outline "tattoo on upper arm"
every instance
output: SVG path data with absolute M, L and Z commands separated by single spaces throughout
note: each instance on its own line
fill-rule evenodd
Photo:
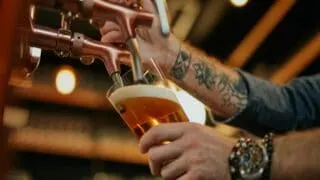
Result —
M 223 107 L 231 107 L 235 108 L 239 111 L 238 112 L 245 108 L 245 107 L 247 103 L 247 93 L 240 93 L 242 92 L 246 92 L 246 90 L 242 90 L 240 91 L 236 89 L 237 83 L 240 83 L 230 79 L 228 75 L 221 71 L 216 69 L 217 68 L 213 66 L 212 68 L 208 66 L 205 62 L 201 62 L 199 63 L 195 63 L 194 62 L 193 67 L 195 71 L 195 77 L 198 81 L 199 86 L 204 85 L 205 85 L 207 89 L 212 90 L 217 90 L 221 96 L 223 104 L 222 103 Z
M 188 71 L 190 67 L 191 55 L 187 52 L 183 50 L 181 50 L 175 63 L 171 71 L 172 75 L 178 80 L 183 80 L 188 72 Z

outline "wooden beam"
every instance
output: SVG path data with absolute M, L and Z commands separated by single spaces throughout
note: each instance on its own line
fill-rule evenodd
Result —
M 308 42 L 307 42 L 305 46 L 298 52 L 292 57 L 288 60 L 286 64 L 276 72 L 273 75 L 270 79 L 273 82 L 279 84 L 283 84 L 288 82 L 300 73 L 315 60 L 318 58 L 316 57 L 320 55 L 320 34 L 319 32 Z
M 56 91 L 56 89 L 52 86 L 40 84 L 35 84 L 31 87 L 26 87 L 22 86 L 18 87 L 12 87 L 12 93 L 13 97 L 20 99 L 32 100 L 56 104 L 87 108 L 97 110 L 112 110 L 112 107 L 108 100 L 103 93 L 99 93 L 89 90 L 80 89 L 76 89 L 72 94 L 68 95 L 62 95 Z
M 119 162 L 147 165 L 148 163 L 146 155 L 141 154 L 138 148 L 138 142 L 133 139 L 125 139 L 118 137 L 112 136 L 108 136 L 97 139 L 93 139 L 89 134 L 70 132 L 61 132 L 52 130 L 38 129 L 30 127 L 27 127 L 11 132 L 9 138 L 9 147 L 16 151 L 25 151 L 45 153 L 71 156 L 76 157 L 100 159 L 107 160 L 111 160 Z
M 271 7 L 259 21 L 254 27 L 246 36 L 238 46 L 231 54 L 228 59 L 226 63 L 231 66 L 240 68 L 244 66 L 252 55 L 273 30 L 281 21 L 285 16 L 294 4 L 295 4 L 296 0 L 276 0 L 274 4 Z

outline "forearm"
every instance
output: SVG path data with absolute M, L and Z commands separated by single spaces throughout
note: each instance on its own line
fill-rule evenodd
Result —
M 274 144 L 274 152 L 272 160 L 271 175 L 271 179 L 277 179 L 281 180 L 290 179 L 307 179 L 311 180 L 315 179 L 319 179 L 320 175 L 320 129 L 301 133 L 293 133 L 293 134 L 275 139 Z
M 244 108 L 247 103 L 247 90 L 244 84 L 239 83 L 241 79 L 238 73 L 230 68 L 227 67 L 222 64 L 216 59 L 207 55 L 199 50 L 193 48 L 185 43 L 184 42 L 178 56 L 172 56 L 169 64 L 165 71 L 165 73 L 169 79 L 173 81 L 181 87 L 189 92 L 199 99 L 212 109 L 214 113 L 223 117 L 227 118 L 231 117 Z

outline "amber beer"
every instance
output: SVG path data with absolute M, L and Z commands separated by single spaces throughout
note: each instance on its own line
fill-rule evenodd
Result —
M 181 107 L 174 93 L 169 89 L 152 85 L 133 85 L 118 89 L 112 93 L 109 99 L 120 115 L 125 122 L 138 138 L 139 138 L 148 130 L 152 127 L 157 125 L 161 123 L 184 122 L 189 121 L 185 113 Z

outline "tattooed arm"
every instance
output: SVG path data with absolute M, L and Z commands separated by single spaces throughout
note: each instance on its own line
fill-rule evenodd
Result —
M 225 118 L 229 118 L 237 115 L 234 121 L 230 121 L 235 125 L 246 129 L 255 130 L 260 126 L 264 129 L 267 127 L 281 131 L 286 131 L 292 129 L 302 129 L 316 126 L 320 126 L 320 75 L 307 78 L 301 78 L 285 86 L 279 86 L 255 77 L 242 71 L 236 71 L 222 64 L 216 59 L 207 55 L 199 50 L 180 42 L 171 34 L 168 38 L 164 38 L 161 34 L 158 22 L 156 18 L 152 28 L 137 28 L 136 30 L 139 43 L 141 57 L 146 65 L 149 59 L 153 58 L 160 67 L 167 77 L 196 97 L 213 110 L 214 114 Z M 102 42 L 110 43 L 119 42 L 125 42 L 125 37 L 119 25 L 111 21 L 107 21 L 100 30 L 102 34 Z M 144 8 L 151 12 L 156 12 L 154 6 L 150 0 L 144 0 Z M 122 63 L 131 64 L 128 61 Z M 241 118 L 241 122 L 237 120 Z
M 184 42 L 179 53 L 178 57 L 167 58 L 168 67 L 166 73 L 169 78 L 201 100 L 213 110 L 214 114 L 225 118 L 229 118 L 238 115 L 230 124 L 250 131 L 259 134 L 263 130 L 282 131 L 287 131 L 295 129 L 305 129 L 317 126 L 320 126 L 320 74 L 308 77 L 299 78 L 284 86 L 279 86 L 241 71 L 237 71 L 220 63 L 218 60 L 205 54 L 204 53 L 189 46 Z
M 178 56 L 173 60 L 167 60 L 172 63 L 165 68 L 167 77 L 192 94 L 210 107 L 211 107 L 215 114 L 228 118 L 245 108 L 248 101 L 247 96 L 247 89 L 239 74 L 235 71 L 223 65 L 216 59 L 205 54 L 201 51 L 194 48 L 184 43 L 179 51 Z

